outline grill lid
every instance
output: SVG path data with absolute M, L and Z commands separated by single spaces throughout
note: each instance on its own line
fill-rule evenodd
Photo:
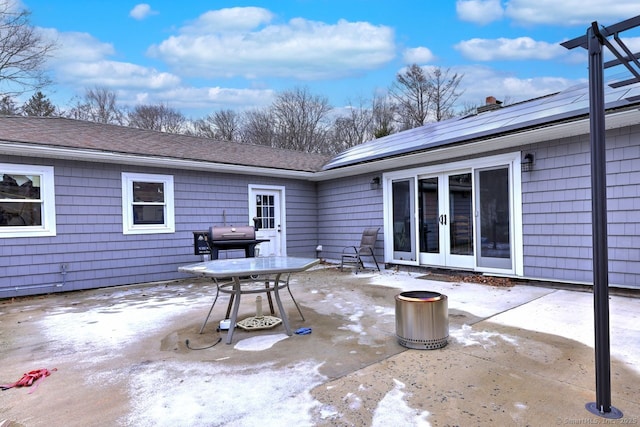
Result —
M 211 226 L 209 232 L 209 236 L 212 241 L 231 240 L 255 240 L 255 228 L 252 226 Z

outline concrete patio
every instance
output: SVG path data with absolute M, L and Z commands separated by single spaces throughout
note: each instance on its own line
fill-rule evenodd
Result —
M 309 327 L 312 334 L 287 336 L 281 326 L 259 331 L 236 330 L 232 345 L 219 344 L 202 350 L 188 349 L 208 347 L 223 336 L 216 328 L 226 309 L 228 297 L 222 296 L 203 334 L 197 333 L 211 303 L 215 289 L 211 280 L 195 279 L 0 301 L 0 384 L 11 383 L 32 369 L 58 369 L 34 388 L 16 388 L 0 392 L 0 426 L 259 426 L 518 425 L 542 426 L 571 424 L 640 423 L 640 299 L 637 295 L 610 295 L 612 405 L 624 413 L 623 420 L 606 420 L 587 411 L 584 405 L 595 400 L 593 296 L 589 292 L 520 284 L 511 287 L 424 279 L 424 274 L 392 271 L 354 274 L 325 265 L 292 277 L 291 288 L 307 320 L 303 322 L 286 291 L 282 296 L 293 329 Z M 429 290 L 449 296 L 449 345 L 439 350 L 409 350 L 399 345 L 395 336 L 395 294 L 410 290 Z M 239 318 L 255 315 L 255 297 L 243 298 Z

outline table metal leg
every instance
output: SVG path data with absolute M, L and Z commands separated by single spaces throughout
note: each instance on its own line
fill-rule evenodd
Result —
M 219 295 L 219 285 L 217 281 L 218 280 L 215 280 L 216 286 L 216 295 L 208 313 L 202 325 L 199 333 L 202 334 L 210 316 L 215 305 Z
M 234 294 L 231 294 L 235 297 L 228 331 L 227 335 L 226 344 L 231 344 L 234 330 L 236 326 L 237 321 L 237 317 L 239 309 L 241 292 L 241 286 L 239 277 L 233 277 L 234 285 Z
M 229 319 L 230 313 L 233 305 L 234 299 L 234 294 L 231 294 L 230 297 L 226 312 L 225 319 Z
M 281 274 L 280 273 L 275 276 L 274 282 L 274 289 L 273 291 L 275 295 L 275 299 L 279 310 L 282 321 L 287 335 L 291 336 L 292 334 L 288 321 L 288 319 L 283 307 L 279 294 L 279 282 Z
M 266 292 L 271 315 L 275 315 L 274 307 L 273 306 L 273 302 L 271 296 L 271 292 Z M 268 275 L 265 279 L 265 286 L 268 290 L 269 286 L 269 277 Z

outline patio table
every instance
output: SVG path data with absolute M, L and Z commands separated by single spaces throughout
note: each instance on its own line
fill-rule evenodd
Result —
M 231 344 L 236 323 L 240 303 L 241 295 L 256 293 L 273 293 L 279 310 L 286 333 L 291 337 L 292 334 L 286 314 L 283 308 L 278 289 L 288 286 L 288 281 L 280 282 L 281 275 L 304 271 L 319 263 L 320 259 L 282 256 L 269 256 L 267 257 L 222 259 L 208 261 L 179 267 L 178 271 L 199 276 L 212 277 L 216 283 L 216 296 L 200 331 L 201 333 L 209 318 L 220 292 L 230 294 L 233 300 L 233 307 L 230 320 L 230 324 L 226 339 L 226 344 Z M 247 287 L 248 282 L 257 282 L 249 278 L 264 275 L 274 275 L 273 283 L 267 279 L 265 287 Z M 222 279 L 231 279 L 226 282 L 218 282 Z

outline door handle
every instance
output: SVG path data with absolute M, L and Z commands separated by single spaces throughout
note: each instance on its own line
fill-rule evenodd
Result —
M 446 225 L 447 221 L 447 217 L 446 214 L 443 214 L 439 216 L 439 223 L 442 225 Z

